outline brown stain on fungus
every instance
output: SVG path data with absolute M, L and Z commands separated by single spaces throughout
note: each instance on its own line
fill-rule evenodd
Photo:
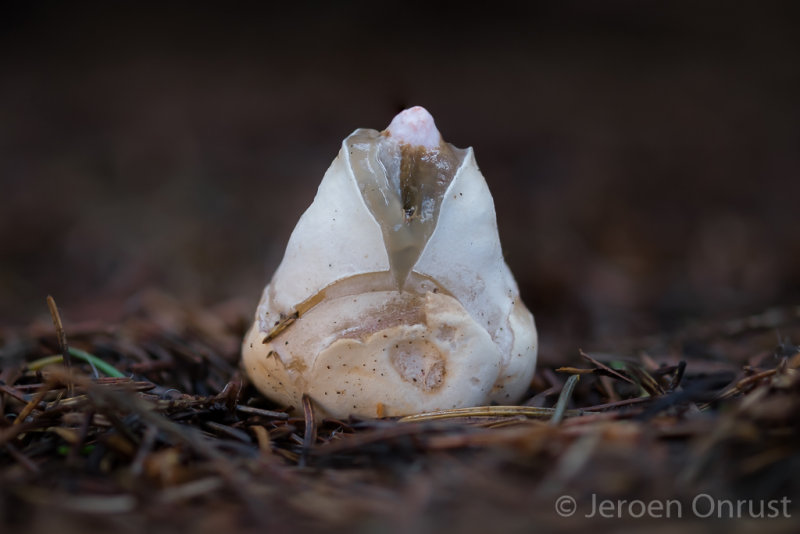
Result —
M 427 319 L 422 298 L 411 294 L 404 294 L 382 306 L 365 313 L 358 323 L 343 324 L 339 339 L 357 339 L 363 341 L 375 333 L 400 325 L 426 324 Z
M 391 364 L 403 380 L 413 385 L 424 392 L 432 392 L 438 390 L 444 384 L 446 373 L 446 358 L 436 346 L 428 341 L 421 339 L 411 339 L 397 344 L 390 349 L 389 360 Z

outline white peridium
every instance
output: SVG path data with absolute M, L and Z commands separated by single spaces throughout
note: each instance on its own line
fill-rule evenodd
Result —
M 341 151 L 324 176 L 314 200 L 293 231 L 283 261 L 265 289 L 252 326 L 243 343 L 243 365 L 254 384 L 263 394 L 286 406 L 300 407 L 303 393 L 308 393 L 330 416 L 396 416 L 439 409 L 519 401 L 533 376 L 538 346 L 533 317 L 520 300 L 517 286 L 502 256 L 492 197 L 470 149 L 461 150 L 443 142 L 428 112 L 418 107 L 401 113 L 391 123 L 423 125 L 413 131 L 427 134 L 419 137 L 390 128 L 383 132 L 359 129 L 344 140 Z M 436 133 L 436 144 L 431 144 L 431 131 Z

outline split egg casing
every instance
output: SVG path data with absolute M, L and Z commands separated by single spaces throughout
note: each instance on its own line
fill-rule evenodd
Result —
M 344 140 L 339 154 L 325 174 L 315 198 L 292 232 L 283 260 L 262 295 L 254 321 L 243 343 L 243 366 L 254 385 L 267 397 L 285 406 L 300 407 L 305 393 L 331 416 L 396 416 L 449 408 L 517 402 L 526 391 L 534 372 L 538 346 L 534 319 L 520 299 L 517 286 L 502 254 L 492 196 L 470 149 L 461 150 L 443 142 L 428 112 L 417 106 L 401 113 L 384 132 L 360 128 Z

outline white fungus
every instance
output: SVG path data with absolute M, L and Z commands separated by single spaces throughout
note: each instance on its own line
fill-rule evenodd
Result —
M 527 389 L 534 371 L 538 345 L 533 317 L 520 300 L 517 286 L 502 256 L 492 197 L 470 149 L 460 150 L 444 142 L 427 110 L 418 106 L 399 113 L 384 132 L 360 128 L 344 140 L 341 151 L 324 176 L 314 200 L 293 231 L 283 259 L 261 299 L 254 322 L 243 343 L 243 365 L 254 385 L 268 397 L 286 406 L 300 407 L 304 392 L 331 416 L 397 416 L 433 410 L 518 401 Z

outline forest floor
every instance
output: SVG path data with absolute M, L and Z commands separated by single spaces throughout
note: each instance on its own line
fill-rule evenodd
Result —
M 351 530 L 362 532 L 500 531 L 504 532 L 561 531 L 589 528 L 657 532 L 679 527 L 697 533 L 719 526 L 727 531 L 795 532 L 800 494 L 800 348 L 789 341 L 800 339 L 800 308 L 774 309 L 736 321 L 699 323 L 687 330 L 623 342 L 625 354 L 574 350 L 560 367 L 540 365 L 526 401 L 520 407 L 414 420 L 340 420 L 323 417 L 310 401 L 293 414 L 266 401 L 247 382 L 238 367 L 240 343 L 251 313 L 235 302 L 207 309 L 190 309 L 161 294 L 151 293 L 119 323 L 65 324 L 62 330 L 44 321 L 0 332 L 0 409 L 0 515 L 5 533 L 74 532 L 267 532 Z

